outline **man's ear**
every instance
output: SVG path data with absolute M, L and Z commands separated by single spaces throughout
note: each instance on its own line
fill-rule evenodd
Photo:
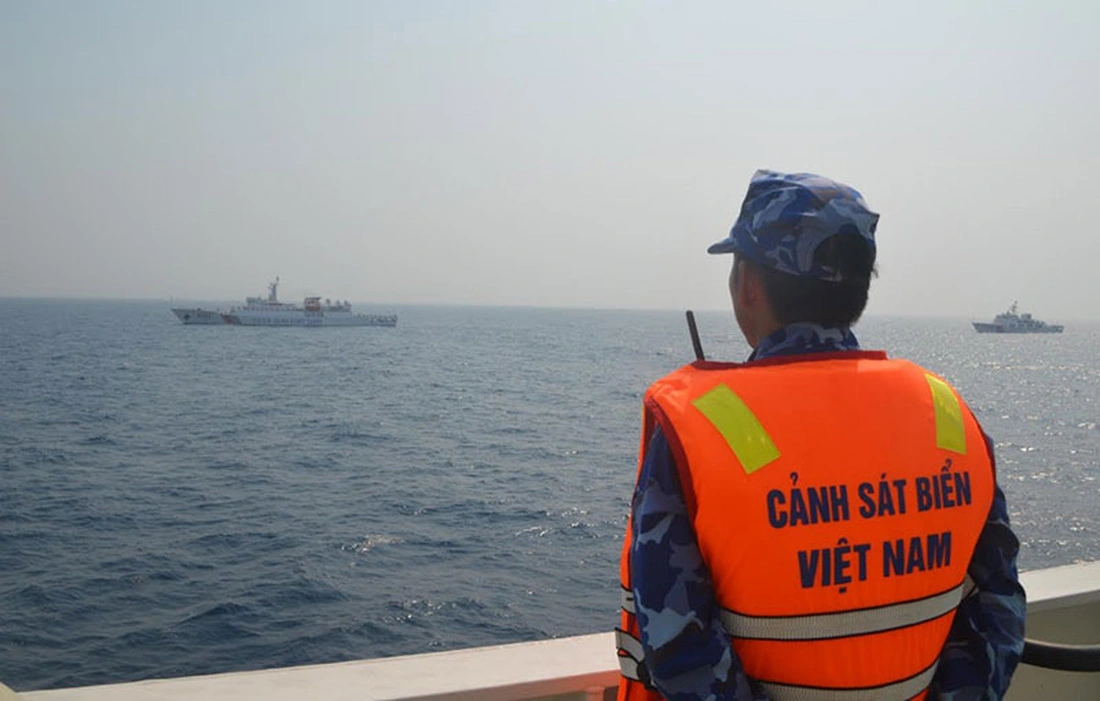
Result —
M 739 261 L 734 292 L 737 296 L 738 304 L 745 309 L 752 309 L 758 306 L 762 297 L 762 282 L 760 274 L 751 266 Z

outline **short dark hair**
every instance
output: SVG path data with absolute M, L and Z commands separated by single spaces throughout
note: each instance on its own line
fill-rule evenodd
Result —
M 834 268 L 840 272 L 843 280 L 836 282 L 800 277 L 762 266 L 740 256 L 735 256 L 735 261 L 742 261 L 760 274 L 765 292 L 777 321 L 785 325 L 800 322 L 816 323 L 826 327 L 846 327 L 856 323 L 866 307 L 871 276 L 876 275 L 874 251 L 856 236 L 832 236 L 817 247 L 814 254 L 814 262 Z

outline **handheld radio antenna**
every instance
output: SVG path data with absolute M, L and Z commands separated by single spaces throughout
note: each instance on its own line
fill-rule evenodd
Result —
M 693 311 L 688 309 L 685 313 L 695 355 L 697 360 L 705 360 L 705 358 L 695 320 Z

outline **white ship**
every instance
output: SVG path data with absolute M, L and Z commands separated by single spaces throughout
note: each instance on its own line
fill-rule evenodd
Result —
M 1008 311 L 997 315 L 993 322 L 972 322 L 974 329 L 980 333 L 1060 333 L 1064 330 L 1062 325 L 1050 324 L 1033 318 L 1030 313 L 1017 313 L 1017 303 L 1014 301 Z
M 290 327 L 354 326 L 373 326 L 394 327 L 397 323 L 397 315 L 368 314 L 352 313 L 350 302 L 323 300 L 319 297 L 306 297 L 302 305 L 280 302 L 277 297 L 279 277 L 269 284 L 268 297 L 247 297 L 244 305 L 231 307 L 228 311 L 212 311 L 195 308 L 175 308 L 171 311 L 185 324 L 200 324 Z

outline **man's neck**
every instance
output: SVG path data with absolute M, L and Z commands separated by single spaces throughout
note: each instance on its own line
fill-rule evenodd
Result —
M 849 328 L 843 327 L 827 328 L 817 324 L 805 323 L 796 323 L 776 329 L 758 342 L 749 358 L 750 361 L 775 356 L 855 350 L 859 349 L 859 342 Z

